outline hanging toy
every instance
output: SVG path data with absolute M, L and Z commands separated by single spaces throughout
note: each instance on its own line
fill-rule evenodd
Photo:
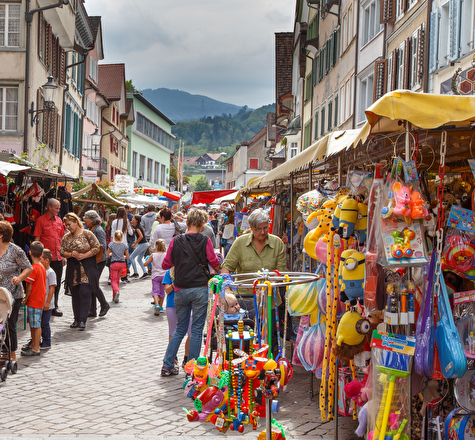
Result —
M 393 186 L 395 205 L 393 209 L 393 214 L 399 216 L 403 216 L 408 224 L 411 222 L 411 191 L 410 187 L 404 185 L 400 182 L 394 182 Z
M 455 234 L 448 237 L 447 240 L 447 247 L 444 253 L 444 262 L 450 268 L 460 272 L 468 273 L 470 276 L 473 271 L 474 273 L 475 263 L 475 245 L 470 240 L 470 239 L 464 236 Z
M 422 219 L 426 218 L 429 214 L 428 210 L 425 205 L 425 203 L 419 191 L 412 191 L 411 196 L 411 219 Z
M 358 204 L 358 216 L 355 228 L 358 239 L 359 246 L 363 246 L 366 241 L 367 236 L 368 216 L 368 206 L 360 201 Z
M 341 213 L 341 209 L 344 202 L 348 197 L 347 195 L 341 195 L 337 200 L 337 204 L 335 208 L 332 220 L 332 225 L 331 230 L 336 231 L 338 231 L 339 227 Z
M 391 247 L 391 253 L 393 257 L 397 259 L 402 258 L 410 258 L 413 256 L 414 252 L 411 246 L 411 241 L 416 237 L 415 232 L 411 230 L 406 227 L 403 231 L 394 231 L 390 234 L 394 237 L 394 243 Z
M 362 301 L 364 296 L 365 259 L 365 255 L 364 254 L 353 249 L 349 249 L 342 252 L 339 270 L 340 298 L 342 302 L 350 301 L 350 304 L 355 305 L 358 301 Z
M 352 235 L 355 229 L 355 226 L 358 219 L 358 202 L 352 197 L 348 197 L 342 202 L 340 210 L 338 228 L 338 235 L 344 239 L 349 239 Z
M 342 317 L 338 325 L 336 335 L 332 349 L 333 354 L 341 359 L 348 361 L 352 360 L 354 356 L 364 351 L 364 343 L 366 334 L 370 333 L 371 327 L 370 322 L 362 317 L 362 315 L 355 311 L 346 311 Z

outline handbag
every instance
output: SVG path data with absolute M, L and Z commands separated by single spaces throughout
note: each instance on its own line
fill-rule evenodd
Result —
M 105 265 L 108 267 L 112 266 L 111 265 L 111 256 L 110 256 L 108 257 L 107 257 L 105 261 L 106 261 Z
M 211 279 L 213 276 L 210 272 L 208 265 L 205 265 L 199 261 L 198 257 L 193 249 L 189 243 L 186 235 L 183 236 L 183 242 L 184 240 L 186 246 L 191 253 L 197 263 L 202 269 L 207 278 L 207 280 Z
M 99 252 L 95 255 L 96 259 L 96 264 L 100 263 L 103 259 L 104 254 L 104 250 L 103 245 L 100 245 L 100 249 Z
M 227 245 L 227 239 L 221 238 L 220 245 L 224 247 Z

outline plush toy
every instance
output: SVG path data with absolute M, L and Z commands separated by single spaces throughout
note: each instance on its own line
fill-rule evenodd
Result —
M 428 210 L 425 205 L 425 203 L 419 191 L 412 191 L 411 196 L 411 219 L 422 219 L 426 218 L 429 214 Z
M 361 381 L 354 380 L 344 385 L 344 391 L 347 398 L 354 400 L 359 407 L 363 406 L 368 401 L 368 397 L 366 393 L 366 389 L 365 387 L 369 376 L 367 372 Z
M 368 413 L 368 409 L 369 403 L 366 403 L 361 409 L 358 414 L 358 420 L 359 424 L 355 432 L 358 437 L 364 437 L 364 436 L 366 432 Z
M 342 196 L 341 196 L 337 199 L 337 203 L 335 208 L 332 220 L 332 225 L 331 229 L 335 231 L 339 229 L 341 210 L 342 205 L 344 202 L 348 197 L 349 196 L 344 195 Z
M 317 227 L 306 234 L 304 241 L 304 247 L 308 255 L 312 258 L 316 260 L 318 259 L 315 249 L 316 245 L 318 241 L 321 237 L 329 232 L 333 213 L 330 209 L 322 208 L 317 211 L 310 216 L 309 219 L 313 216 L 316 216 L 319 220 Z
M 341 301 L 345 302 L 349 300 L 351 305 L 356 305 L 358 300 L 362 301 L 364 296 L 365 261 L 365 256 L 364 254 L 353 249 L 349 249 L 342 252 L 339 269 L 340 293 L 340 297 Z
M 346 361 L 352 360 L 354 356 L 364 351 L 364 343 L 366 334 L 371 330 L 371 326 L 368 320 L 364 319 L 357 311 L 346 311 L 340 321 L 337 328 L 336 337 L 332 349 L 335 356 Z

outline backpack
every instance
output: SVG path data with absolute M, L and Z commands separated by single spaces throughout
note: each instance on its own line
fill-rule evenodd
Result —
M 175 231 L 173 235 L 173 237 L 184 234 L 186 232 L 186 228 L 185 228 L 179 224 L 176 220 L 177 219 L 172 219 L 173 224 L 174 222 L 175 227 Z

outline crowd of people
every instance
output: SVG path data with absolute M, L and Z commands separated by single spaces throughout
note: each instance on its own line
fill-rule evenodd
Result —
M 26 306 L 31 337 L 21 348 L 22 356 L 40 356 L 41 350 L 51 348 L 50 317 L 62 315 L 58 301 L 65 266 L 64 290 L 71 298 L 74 319 L 70 328 L 85 331 L 88 318 L 106 315 L 111 307 L 99 282 L 103 271 L 108 268 L 112 302 L 119 302 L 121 283 L 129 283 L 135 279 L 150 279 L 153 313 L 159 316 L 165 307 L 169 330 L 169 340 L 161 371 L 163 377 L 179 374 L 178 350 L 183 339 L 188 334 L 182 365 L 200 355 L 204 325 L 207 317 L 209 268 L 222 273 L 239 273 L 257 271 L 263 269 L 286 271 L 286 258 L 284 245 L 279 238 L 269 234 L 269 220 L 267 212 L 259 208 L 248 216 L 250 229 L 236 239 L 234 231 L 234 210 L 229 210 L 220 217 L 217 212 L 191 208 L 186 214 L 165 208 L 156 213 L 155 206 L 148 206 L 144 215 L 133 214 L 129 206 L 119 207 L 116 214 L 110 214 L 106 223 L 95 210 L 86 211 L 82 219 L 73 212 L 66 214 L 62 219 L 58 216 L 60 203 L 57 199 L 48 199 L 45 213 L 37 220 L 28 254 L 12 242 L 13 228 L 9 222 L 0 220 L 0 286 L 10 290 L 14 300 L 12 313 L 8 321 L 9 335 L 6 343 L 15 362 L 18 345 L 16 327 L 21 304 Z M 253 295 L 246 291 L 239 292 L 240 303 L 230 290 L 226 295 L 227 313 L 235 315 L 241 307 L 249 309 L 253 307 L 248 300 Z M 222 249 L 225 257 L 220 259 L 218 249 Z

